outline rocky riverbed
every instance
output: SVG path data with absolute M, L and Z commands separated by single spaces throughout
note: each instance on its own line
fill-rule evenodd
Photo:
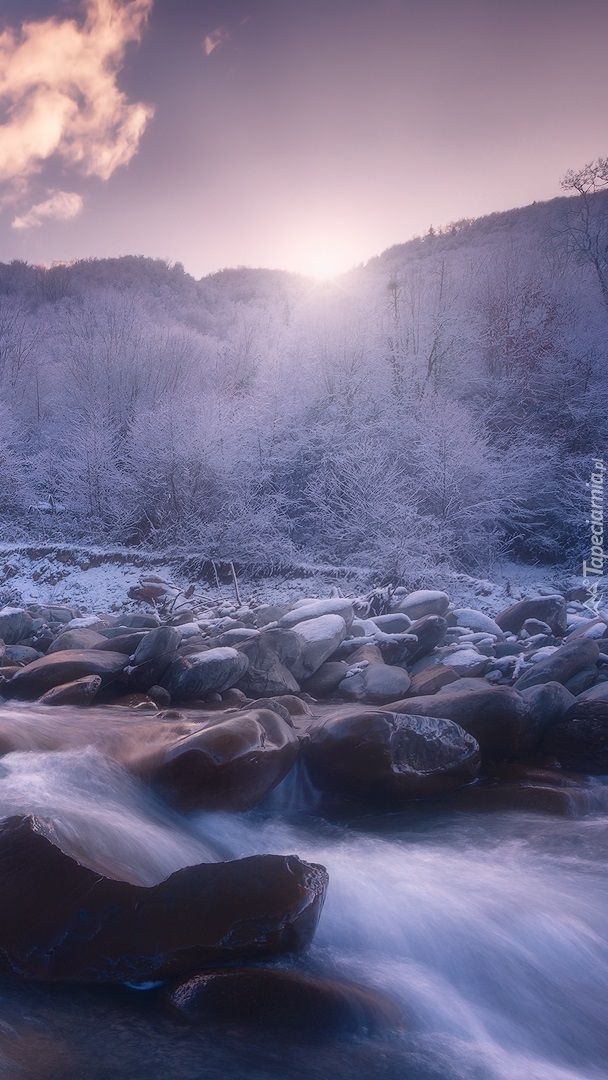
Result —
M 286 853 L 252 841 L 252 823 L 296 821 L 320 835 L 372 821 L 380 836 L 397 821 L 406 832 L 429 822 L 498 821 L 511 811 L 544 821 L 591 822 L 606 812 L 608 756 L 608 624 L 585 606 L 584 594 L 529 596 L 494 614 L 454 605 L 444 590 L 377 589 L 363 596 L 297 597 L 280 605 L 197 599 L 151 575 L 131 588 L 131 612 L 86 614 L 68 605 L 33 604 L 0 609 L 0 910 L 0 949 L 5 987 L 47 983 L 149 987 L 154 1006 L 184 1017 L 193 1031 L 212 1023 L 294 1040 L 356 1038 L 403 1039 L 420 1025 L 395 982 L 329 964 L 309 964 L 333 873 L 302 834 L 285 833 Z M 7 1040 L 7 1061 L 19 1070 L 19 1046 Z M 430 1056 L 419 1077 L 435 1076 Z M 364 893 L 366 870 L 358 865 Z

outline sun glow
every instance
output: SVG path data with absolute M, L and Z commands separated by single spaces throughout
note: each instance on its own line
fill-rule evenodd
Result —
M 298 260 L 300 271 L 304 275 L 321 280 L 329 280 L 336 277 L 350 269 L 353 261 L 344 252 L 334 248 L 320 246 L 308 249 L 302 253 Z

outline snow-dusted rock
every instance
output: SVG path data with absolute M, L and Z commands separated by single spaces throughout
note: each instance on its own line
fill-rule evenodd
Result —
M 527 619 L 536 619 L 549 625 L 553 634 L 561 637 L 567 629 L 567 605 L 563 596 L 557 594 L 522 600 L 516 603 L 501 612 L 496 618 L 496 622 L 501 630 L 519 633 Z
M 329 658 L 345 637 L 347 632 L 346 622 L 339 614 L 329 614 L 299 623 L 293 629 L 300 640 L 302 648 L 300 656 L 291 669 L 296 679 L 301 680 L 308 678 Z
M 288 629 L 293 628 L 299 623 L 326 615 L 336 614 L 342 617 L 347 625 L 352 623 L 354 615 L 353 605 L 351 601 L 344 598 L 337 597 L 326 599 L 312 599 L 306 598 L 295 602 L 291 610 L 281 617 L 278 622 L 279 627 Z
M 494 620 L 481 612 L 471 608 L 459 608 L 454 610 L 451 614 L 456 620 L 456 625 L 460 627 L 465 627 L 476 632 L 489 633 L 499 640 L 503 639 L 504 635 L 502 630 Z
M 412 620 L 417 620 L 429 615 L 444 615 L 449 605 L 449 597 L 445 592 L 438 590 L 418 590 L 398 599 L 392 607 L 392 611 L 404 613 Z
M 518 691 L 543 682 L 556 681 L 564 684 L 579 671 L 596 663 L 600 654 L 599 648 L 596 642 L 588 638 L 582 638 L 567 642 L 536 663 L 516 681 L 515 687 Z
M 6 645 L 12 645 L 17 644 L 30 637 L 34 629 L 34 624 L 31 616 L 23 609 L 11 607 L 5 607 L 0 610 L 0 640 L 4 641 Z

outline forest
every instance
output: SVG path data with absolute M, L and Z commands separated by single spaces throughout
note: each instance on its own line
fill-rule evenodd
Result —
M 575 190 L 574 195 L 437 229 L 387 251 L 336 280 L 321 282 L 277 270 L 230 268 L 197 281 L 178 263 L 134 256 L 37 267 L 19 261 L 0 265 L 0 524 L 4 541 L 55 540 L 172 550 L 177 547 L 267 570 L 295 561 L 373 567 L 377 575 L 414 584 L 443 567 L 471 572 L 486 570 L 505 551 L 527 562 L 577 566 L 587 545 L 588 483 L 592 460 L 602 457 L 608 421 L 608 191 Z

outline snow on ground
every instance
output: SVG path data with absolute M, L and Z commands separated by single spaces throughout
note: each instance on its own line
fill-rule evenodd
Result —
M 0 546 L 0 604 L 31 602 L 75 605 L 83 612 L 132 610 L 135 605 L 128 597 L 128 590 L 147 574 L 154 574 L 183 588 L 191 584 L 212 600 L 235 599 L 231 584 L 218 585 L 194 579 L 180 568 L 180 561 L 160 554 L 116 549 L 62 547 L 58 545 L 38 548 L 4 544 Z M 550 567 L 534 567 L 505 560 L 494 567 L 492 580 L 453 573 L 420 583 L 422 588 L 445 589 L 453 606 L 474 608 L 492 616 L 519 599 L 558 591 L 583 583 L 581 578 Z M 333 587 L 348 597 L 368 594 L 374 579 L 373 572 L 362 568 L 306 567 L 295 573 L 252 580 L 243 575 L 238 580 L 243 601 L 282 603 L 302 597 L 328 597 Z

